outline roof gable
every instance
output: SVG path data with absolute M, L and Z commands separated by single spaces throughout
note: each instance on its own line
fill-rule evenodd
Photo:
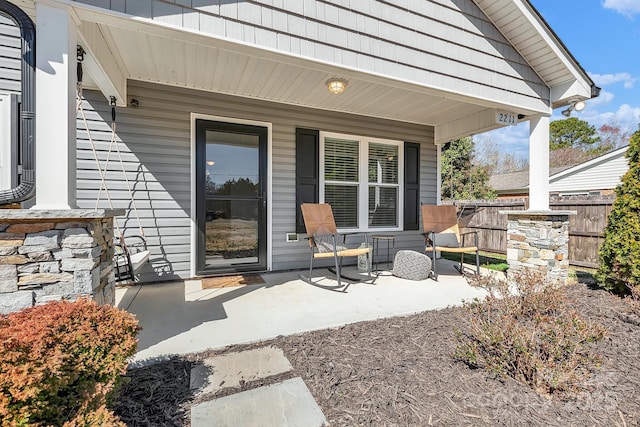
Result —
M 560 107 L 579 99 L 587 99 L 598 96 L 600 89 L 596 87 L 594 83 L 542 16 L 528 0 L 474 0 L 478 6 L 505 36 L 551 89 L 551 101 L 554 108 Z

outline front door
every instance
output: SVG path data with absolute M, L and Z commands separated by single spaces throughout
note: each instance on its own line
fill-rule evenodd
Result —
M 198 274 L 203 275 L 266 270 L 267 260 L 266 242 L 267 238 L 266 222 L 267 202 L 267 149 L 268 129 L 264 127 L 203 120 L 198 119 L 196 123 L 196 176 L 198 239 Z

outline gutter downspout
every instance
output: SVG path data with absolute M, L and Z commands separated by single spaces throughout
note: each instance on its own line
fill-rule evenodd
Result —
M 8 190 L 0 190 L 0 205 L 21 202 L 34 197 L 35 193 L 35 60 L 35 43 L 36 33 L 34 23 L 23 10 L 5 0 L 0 0 L 0 14 L 14 21 L 20 29 L 21 37 L 21 84 L 22 100 L 20 110 L 20 131 L 21 139 L 20 143 L 22 168 L 18 186 Z

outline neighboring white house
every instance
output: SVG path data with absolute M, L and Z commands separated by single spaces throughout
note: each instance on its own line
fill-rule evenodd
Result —
M 5 11 L 16 5 L 34 21 L 36 31 L 35 94 L 36 197 L 34 209 L 94 208 L 108 156 L 112 164 L 104 175 L 114 207 L 127 209 L 127 216 L 118 220 L 127 233 L 138 233 L 132 204 L 126 187 L 130 184 L 152 256 L 142 281 L 239 271 L 259 271 L 301 268 L 308 265 L 308 244 L 301 236 L 300 202 L 331 202 L 341 230 L 395 233 L 397 247 L 421 249 L 419 203 L 438 203 L 440 191 L 440 143 L 529 120 L 531 169 L 547 176 L 549 121 L 552 110 L 597 96 L 599 90 L 528 0 L 178 0 L 0 0 L 0 94 L 20 94 L 21 45 L 19 29 Z M 532 209 L 548 209 L 548 183 L 542 180 L 531 187 Z M 76 110 L 76 66 L 79 59 L 84 72 L 82 105 L 87 121 Z M 108 146 L 112 139 L 119 144 L 126 175 Z M 114 134 L 111 125 L 112 103 L 117 114 Z M 103 191 L 100 207 L 109 207 Z
M 549 184 L 550 195 L 563 196 L 582 196 L 605 195 L 613 194 L 615 187 L 620 183 L 621 178 L 628 169 L 628 162 L 625 156 L 628 146 L 624 146 L 611 152 L 582 163 L 572 166 L 559 167 L 550 169 Z M 529 171 L 515 172 L 490 176 L 489 183 L 497 193 L 499 198 L 520 197 L 527 197 L 529 189 Z
M 626 173 L 629 168 L 628 161 L 624 156 L 629 146 L 625 146 L 616 150 L 583 163 L 579 164 L 550 176 L 549 190 L 552 195 L 566 196 L 575 195 L 601 195 L 612 194 L 615 188 L 620 184 L 622 176 Z

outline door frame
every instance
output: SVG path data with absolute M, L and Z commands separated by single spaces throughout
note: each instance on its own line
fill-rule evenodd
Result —
M 197 178 L 196 173 L 197 153 L 196 120 L 201 120 L 221 122 L 240 125 L 248 125 L 252 126 L 263 127 L 267 129 L 267 152 L 266 189 L 267 197 L 266 220 L 266 266 L 268 271 L 272 271 L 272 175 L 272 123 L 252 120 L 210 115 L 192 112 L 190 115 L 190 151 L 191 163 L 190 216 L 190 277 L 197 277 L 198 259 L 198 238 L 199 232 L 197 218 L 197 199 L 196 182 Z

